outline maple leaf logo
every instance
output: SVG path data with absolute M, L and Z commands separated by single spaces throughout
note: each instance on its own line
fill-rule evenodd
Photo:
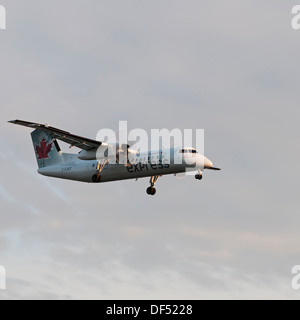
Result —
M 42 141 L 41 141 L 39 146 L 36 146 L 36 152 L 38 156 L 38 160 L 42 160 L 50 158 L 49 155 L 49 154 L 51 151 L 53 143 L 46 144 L 48 143 L 44 137 Z

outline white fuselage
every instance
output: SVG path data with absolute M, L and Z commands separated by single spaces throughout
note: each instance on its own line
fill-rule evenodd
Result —
M 177 149 L 161 150 L 154 152 L 151 151 L 140 155 L 139 163 L 123 165 L 125 164 L 106 164 L 100 174 L 101 178 L 99 182 L 105 182 L 156 176 L 171 174 L 183 173 L 188 169 L 201 170 L 212 166 L 212 162 L 201 154 L 197 153 L 180 153 L 181 148 L 175 148 Z M 98 160 L 80 160 L 77 155 L 64 154 L 66 163 L 45 167 L 38 170 L 39 173 L 45 176 L 90 183 L 94 182 L 93 178 L 98 172 L 97 168 L 98 164 Z

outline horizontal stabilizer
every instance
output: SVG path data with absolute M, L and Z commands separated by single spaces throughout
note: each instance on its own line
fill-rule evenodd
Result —
M 79 136 L 71 134 L 71 133 L 46 125 L 35 123 L 19 120 L 8 121 L 10 123 L 27 127 L 34 129 L 40 130 L 48 133 L 55 139 L 60 140 L 66 143 L 71 145 L 71 147 L 76 147 L 87 151 L 92 149 L 96 149 L 100 147 L 102 144 L 102 142 Z

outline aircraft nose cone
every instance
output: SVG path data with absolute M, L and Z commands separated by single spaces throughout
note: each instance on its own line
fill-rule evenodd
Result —
M 197 160 L 197 167 L 201 169 L 210 168 L 213 166 L 212 160 L 211 162 L 207 157 L 206 157 L 200 154 L 199 153 Z
M 211 168 L 213 165 L 212 161 L 210 160 L 206 157 L 204 157 L 204 167 L 207 168 Z

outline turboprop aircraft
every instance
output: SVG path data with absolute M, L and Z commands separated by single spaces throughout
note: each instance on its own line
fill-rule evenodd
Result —
M 206 157 L 197 152 L 197 150 L 191 147 L 163 149 L 156 151 L 150 151 L 141 153 L 135 150 L 131 150 L 129 145 L 123 144 L 112 145 L 102 142 L 78 136 L 62 130 L 46 125 L 19 120 L 9 121 L 10 123 L 27 127 L 35 130 L 31 134 L 38 165 L 38 173 L 45 176 L 89 183 L 98 183 L 131 179 L 137 179 L 146 177 L 150 177 L 150 187 L 146 189 L 148 195 L 155 195 L 156 192 L 155 185 L 159 178 L 164 175 L 172 174 L 176 175 L 191 170 L 198 171 L 194 178 L 201 180 L 203 169 L 218 170 L 222 170 L 214 167 L 212 162 Z M 63 141 L 72 147 L 76 147 L 82 150 L 77 154 L 63 153 L 61 150 L 57 140 Z

